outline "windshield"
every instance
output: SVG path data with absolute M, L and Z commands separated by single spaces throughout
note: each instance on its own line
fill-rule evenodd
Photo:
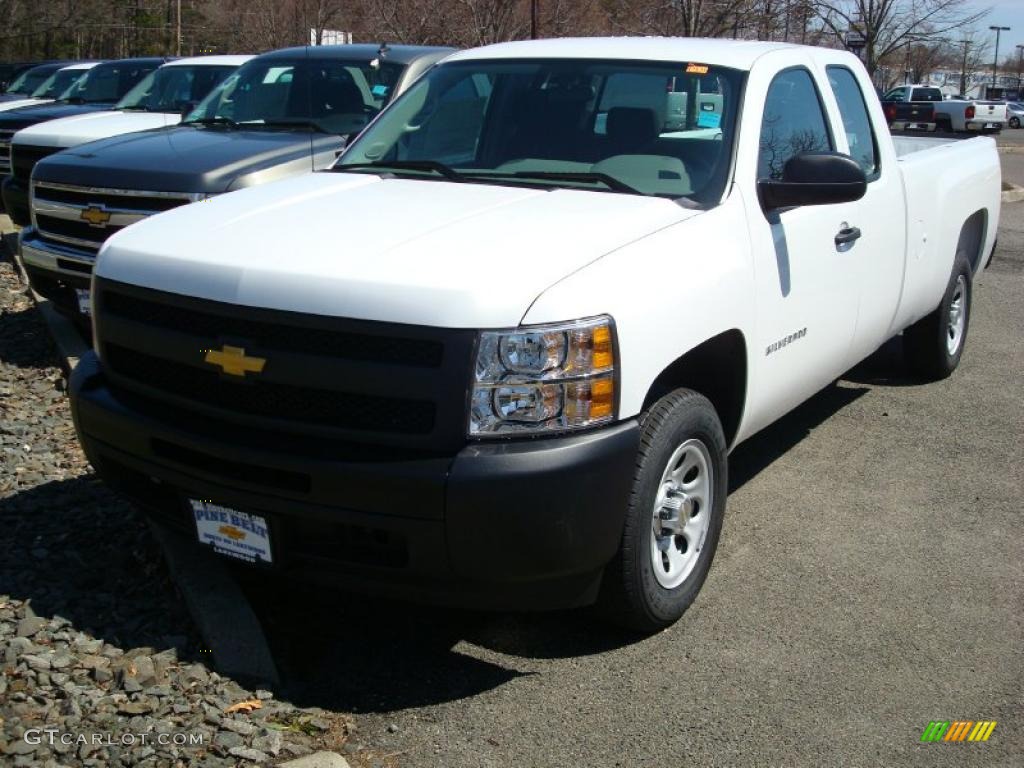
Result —
M 238 67 L 232 65 L 168 65 L 151 72 L 119 101 L 115 109 L 140 110 L 155 112 L 178 113 L 186 106 L 198 102 Z
M 89 70 L 84 76 L 70 87 L 60 96 L 60 100 L 76 103 L 115 103 L 135 85 L 160 64 L 156 61 L 144 62 L 133 62 L 128 60 L 97 65 Z
M 694 63 L 654 63 L 589 59 L 465 61 L 442 65 L 430 71 L 355 141 L 334 167 L 338 171 L 354 165 L 371 165 L 408 164 L 394 171 L 429 178 L 428 165 L 441 165 L 448 176 L 498 183 L 521 183 L 621 191 L 691 200 L 708 206 L 718 202 L 724 190 L 736 121 L 741 75 L 740 71 Z
M 392 95 L 404 69 L 403 65 L 377 60 L 377 67 L 366 61 L 300 59 L 292 60 L 276 58 L 265 60 L 254 60 L 237 69 L 189 115 L 186 122 L 220 122 L 258 127 L 299 126 L 305 128 L 311 124 L 318 130 L 335 134 L 357 133 L 379 112 Z
M 7 89 L 6 93 L 11 94 L 22 94 L 26 95 L 30 94 L 44 82 L 49 75 L 51 70 L 47 67 L 40 68 L 34 67 L 23 72 L 15 79 Z
M 54 99 L 70 87 L 89 70 L 86 69 L 62 69 L 52 74 L 31 94 L 32 98 L 47 99 Z

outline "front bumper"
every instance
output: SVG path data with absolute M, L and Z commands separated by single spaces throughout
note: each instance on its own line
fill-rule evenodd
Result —
M 20 181 L 11 176 L 6 176 L 2 184 L 2 196 L 6 212 L 15 224 L 23 227 L 28 226 L 31 222 L 28 187 Z
M 88 325 L 88 318 L 80 313 L 76 289 L 89 289 L 94 260 L 71 248 L 62 248 L 39 238 L 34 228 L 29 227 L 22 230 L 19 236 L 19 253 L 33 290 L 53 303 L 54 307 L 84 325 Z
M 267 517 L 275 564 L 266 573 L 330 584 L 355 591 L 417 601 L 499 609 L 554 609 L 588 604 L 596 598 L 603 569 L 618 549 L 640 435 L 635 420 L 577 436 L 468 445 L 453 456 L 379 457 L 338 460 L 322 453 L 306 455 L 278 444 L 255 446 L 251 440 L 199 433 L 168 414 L 166 418 L 108 386 L 94 353 L 87 354 L 75 369 L 70 386 L 72 410 L 79 438 L 91 463 L 104 480 L 162 521 L 189 532 L 194 525 L 184 499 L 201 498 Z

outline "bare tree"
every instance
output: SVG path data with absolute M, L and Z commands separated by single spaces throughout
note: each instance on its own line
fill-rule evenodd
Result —
M 860 32 L 865 41 L 864 60 L 869 73 L 874 74 L 882 59 L 911 44 L 937 40 L 955 31 L 973 24 L 987 14 L 988 10 L 972 11 L 964 6 L 963 0 L 810 0 L 821 22 L 841 43 L 850 29 Z

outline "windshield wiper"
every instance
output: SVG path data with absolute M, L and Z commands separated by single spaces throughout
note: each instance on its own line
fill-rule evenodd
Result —
M 572 181 L 596 183 L 600 183 L 612 190 L 631 194 L 644 195 L 641 191 L 610 175 L 598 172 L 569 172 L 547 171 L 519 171 L 512 173 L 493 173 L 485 172 L 473 173 L 473 176 L 484 176 L 494 178 L 517 178 L 559 181 Z
M 214 117 L 208 117 L 185 121 L 181 124 L 185 125 L 224 125 L 230 127 L 238 127 L 239 124 L 230 118 L 216 116 Z
M 237 124 L 243 126 L 268 127 L 301 128 L 310 129 L 315 132 L 328 134 L 329 132 L 313 120 L 299 118 L 292 120 L 288 119 L 282 120 L 250 121 L 244 121 Z
M 458 181 L 464 181 L 467 177 L 449 166 L 436 161 L 424 160 L 408 161 L 381 161 L 366 163 L 343 164 L 333 167 L 329 170 L 342 172 L 354 169 L 385 169 L 423 171 L 433 172 L 449 180 Z

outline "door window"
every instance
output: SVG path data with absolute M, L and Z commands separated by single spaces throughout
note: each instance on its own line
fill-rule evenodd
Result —
M 852 72 L 844 66 L 828 66 L 827 71 L 829 83 L 837 101 L 849 147 L 851 157 L 857 161 L 869 179 L 878 174 L 878 156 L 876 143 L 863 94 Z
M 762 121 L 758 165 L 758 179 L 781 180 L 784 166 L 789 159 L 801 153 L 831 151 L 833 147 L 826 117 L 812 77 L 806 69 L 794 68 L 780 73 L 775 77 L 768 89 Z

